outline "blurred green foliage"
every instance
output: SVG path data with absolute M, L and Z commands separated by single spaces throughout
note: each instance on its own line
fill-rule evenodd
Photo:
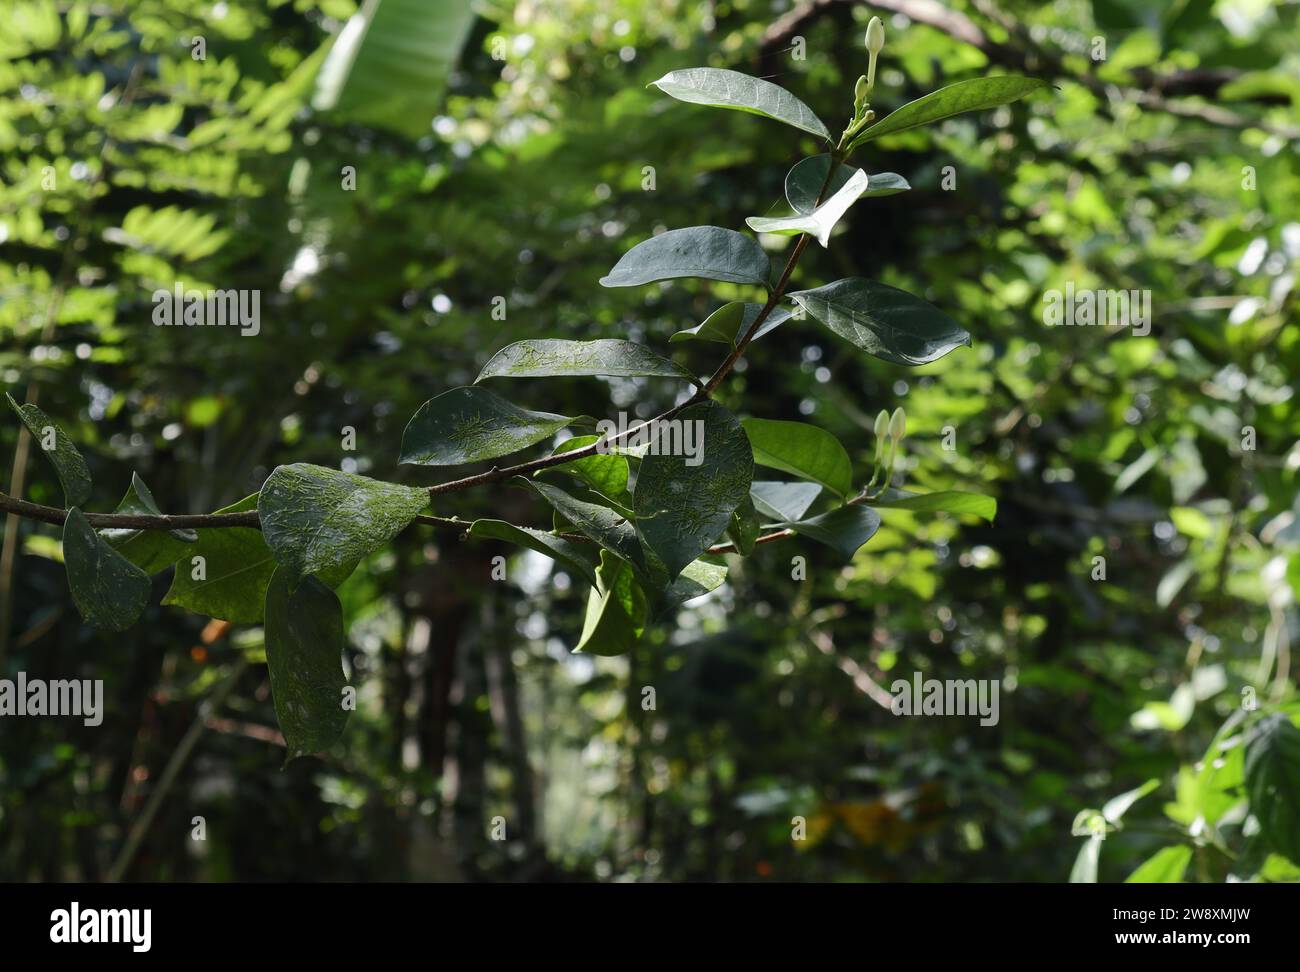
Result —
M 15 520 L 3 676 L 105 679 L 105 722 L 7 718 L 0 733 L 0 878 L 93 880 L 108 874 L 186 729 L 198 718 L 208 727 L 124 870 L 128 879 L 905 880 L 1125 880 L 1296 880 L 1293 744 L 1253 728 L 1266 708 L 1297 719 L 1290 641 L 1300 583 L 1300 458 L 1294 280 L 1300 261 L 1297 6 L 1278 2 L 955 2 L 942 25 L 908 21 L 909 3 L 788 5 L 577 0 L 482 4 L 437 114 L 416 138 L 311 108 L 317 75 L 353 1 L 7 0 L 0 52 L 0 373 L 15 399 L 38 402 L 83 448 L 108 511 L 138 471 L 166 512 L 215 510 L 256 491 L 277 463 L 311 461 L 420 486 L 437 480 L 395 463 L 403 424 L 424 399 L 471 380 L 494 350 L 515 339 L 629 337 L 667 354 L 668 337 L 745 294 L 737 285 L 698 283 L 606 292 L 595 284 L 625 250 L 658 229 L 781 214 L 789 142 L 770 121 L 673 103 L 645 85 L 673 69 L 706 65 L 756 73 L 789 88 L 828 121 L 848 116 L 867 18 L 880 12 L 890 36 L 872 103 L 891 109 L 939 85 L 997 70 L 1047 77 L 1051 96 L 870 142 L 854 161 L 908 179 L 911 193 L 861 203 L 826 252 L 812 247 L 794 282 L 804 288 L 858 272 L 927 297 L 972 333 L 973 345 L 916 370 L 868 357 L 807 322 L 791 321 L 756 344 L 720 396 L 737 413 L 771 419 L 801 414 L 847 444 L 855 471 L 871 467 L 875 411 L 905 406 L 909 435 L 895 484 L 925 490 L 976 487 L 999 498 L 995 523 L 895 510 L 849 566 L 802 540 L 767 545 L 622 659 L 575 656 L 586 595 L 578 579 L 508 544 L 411 528 L 338 589 L 350 624 L 344 662 L 361 692 L 348 734 L 329 760 L 281 764 L 259 626 L 210 624 L 160 602 L 163 574 L 141 625 L 122 636 L 82 628 L 66 591 L 56 528 Z M 262 333 L 153 327 L 149 294 L 174 285 L 262 290 Z M 1001 721 L 895 717 L 880 704 L 893 678 L 1002 679 Z M 672 403 L 662 381 L 623 379 L 520 385 L 519 405 L 574 415 L 657 414 Z M 1068 287 L 1151 291 L 1151 331 L 1044 326 L 1044 294 Z M 462 492 L 435 513 L 547 526 L 550 514 L 520 489 Z M 29 463 L 23 497 L 62 505 L 51 468 Z M 673 356 L 707 374 L 718 349 L 687 341 Z M 215 714 L 198 706 L 231 671 L 239 684 Z M 13 456 L 18 424 L 0 423 L 2 453 Z M 509 556 L 506 582 L 492 581 L 495 556 Z M 807 580 L 792 580 L 793 556 L 807 557 Z

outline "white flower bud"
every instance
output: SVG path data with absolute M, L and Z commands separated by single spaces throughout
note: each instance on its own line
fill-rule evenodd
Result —
M 892 438 L 896 441 L 901 441 L 905 435 L 906 425 L 905 413 L 901 406 L 895 409 L 895 410 L 889 421 L 889 431 Z
M 868 25 L 866 35 L 866 47 L 873 57 L 879 54 L 884 45 L 885 35 L 883 24 L 879 17 L 873 16 Z
M 881 439 L 885 435 L 889 428 L 889 417 L 888 412 L 882 409 L 877 416 L 874 425 L 874 433 L 877 439 Z

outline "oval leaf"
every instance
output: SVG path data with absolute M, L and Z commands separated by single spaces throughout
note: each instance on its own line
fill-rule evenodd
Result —
M 600 583 L 590 591 L 583 631 L 575 652 L 605 656 L 623 655 L 630 650 L 644 631 L 648 608 L 645 595 L 637 584 L 632 566 L 605 551 L 601 556 Z
M 759 217 L 746 218 L 747 225 L 756 232 L 786 235 L 805 233 L 814 236 L 823 247 L 828 247 L 830 234 L 847 209 L 868 189 L 868 178 L 865 172 L 858 168 L 844 185 L 811 213 L 779 218 Z
M 778 120 L 829 141 L 831 135 L 825 125 L 808 106 L 784 88 L 766 81 L 735 71 L 710 68 L 674 70 L 652 84 L 675 99 L 689 103 L 738 110 Z
M 934 91 L 901 107 L 866 129 L 853 139 L 850 149 L 876 138 L 894 134 L 944 119 L 963 112 L 985 109 L 1012 102 L 1030 93 L 1050 87 L 1050 82 L 1040 79 L 1021 76 L 997 76 L 965 80 Z
M 198 541 L 177 564 L 171 586 L 162 603 L 182 607 L 194 612 L 232 622 L 253 623 L 262 621 L 267 587 L 276 566 L 275 557 L 259 530 L 246 527 L 198 529 Z M 346 580 L 354 565 L 345 565 L 327 573 L 322 579 L 332 588 Z M 242 512 L 257 509 L 259 494 L 253 494 L 217 513 Z
M 117 552 L 95 532 L 79 509 L 73 506 L 68 512 L 63 531 L 63 553 L 71 595 L 83 620 L 88 626 L 115 631 L 122 631 L 134 624 L 147 606 L 151 585 L 148 575 Z
M 896 489 L 891 489 L 869 502 L 871 506 L 877 508 L 894 508 L 920 512 L 942 512 L 974 514 L 991 523 L 996 515 L 997 503 L 994 497 L 971 492 L 948 490 L 925 494 L 914 493 Z
M 92 488 L 92 480 L 86 463 L 70 437 L 39 408 L 34 405 L 19 405 L 10 395 L 6 394 L 9 404 L 32 436 L 36 445 L 52 463 L 63 489 L 66 507 L 80 507 L 90 499 Z
M 293 585 L 306 574 L 323 574 L 357 562 L 401 532 L 428 504 L 428 490 L 389 483 L 316 465 L 301 463 L 277 467 L 263 485 L 257 501 L 263 537 Z
M 796 521 L 801 519 L 821 492 L 821 486 L 815 483 L 801 482 L 755 481 L 751 486 L 751 495 L 757 511 L 764 516 L 780 521 Z
M 754 455 L 741 423 L 722 405 L 709 401 L 689 407 L 669 421 L 661 424 L 642 463 L 634 493 L 637 526 L 643 543 L 667 569 L 669 581 L 674 580 L 688 564 L 701 555 L 728 527 L 734 512 L 747 496 L 753 476 Z
M 781 524 L 799 534 L 818 541 L 834 549 L 847 561 L 852 560 L 857 550 L 873 536 L 880 526 L 880 516 L 873 511 L 861 505 L 854 504 L 841 507 L 811 519 Z
M 495 354 L 479 373 L 476 383 L 491 377 L 523 378 L 528 377 L 579 376 L 657 377 L 681 378 L 698 385 L 700 381 L 684 368 L 642 345 L 619 339 L 604 339 L 585 341 L 547 339 L 515 342 Z
M 897 364 L 920 365 L 938 359 L 957 347 L 970 344 L 970 335 L 945 314 L 930 304 L 906 292 L 881 283 L 860 278 L 847 278 L 817 289 L 792 293 L 791 297 L 829 329 L 872 355 Z
M 852 466 L 846 450 L 834 436 L 817 426 L 801 422 L 747 418 L 742 423 L 752 445 L 755 463 L 791 473 L 826 487 L 843 498 L 852 490 Z
M 785 192 L 788 203 L 797 213 L 810 214 L 817 208 L 817 200 L 836 194 L 860 170 L 848 165 L 840 164 L 830 182 L 826 184 L 826 175 L 830 162 L 830 154 L 822 154 L 801 160 L 788 172 L 785 182 Z M 859 198 L 883 197 L 909 190 L 910 186 L 901 176 L 891 172 L 870 174 L 867 188 Z M 825 197 L 821 195 L 825 185 Z
M 576 420 L 572 417 L 525 410 L 482 388 L 467 386 L 453 389 L 425 402 L 409 422 L 403 434 L 400 463 L 432 466 L 453 465 L 492 459 L 515 452 L 548 438 Z
M 725 564 L 716 564 L 703 559 L 694 561 L 686 566 L 676 580 L 667 588 L 662 602 L 659 606 L 659 614 L 664 613 L 682 604 L 711 592 L 721 586 L 726 580 L 728 571 Z
M 695 277 L 736 283 L 766 286 L 770 272 L 770 260 L 755 240 L 732 230 L 711 226 L 697 226 L 664 232 L 638 244 L 624 255 L 600 282 L 605 287 L 635 286 L 664 279 Z
M 340 737 L 348 719 L 348 710 L 343 707 L 342 689 L 348 684 L 341 665 L 344 636 L 341 604 L 331 589 L 313 577 L 306 577 L 294 589 L 288 573 L 277 568 L 270 579 L 265 598 L 265 647 L 275 712 L 288 749 L 287 760 L 326 750 Z

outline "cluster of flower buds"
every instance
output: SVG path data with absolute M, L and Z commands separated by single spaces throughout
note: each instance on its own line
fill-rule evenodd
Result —
M 869 56 L 867 73 L 859 77 L 855 85 L 853 118 L 845 135 L 851 137 L 874 119 L 874 112 L 867 108 L 869 97 L 874 88 L 878 56 L 884 45 L 884 27 L 879 17 L 872 16 L 866 31 L 866 45 Z
M 869 496 L 878 496 L 887 489 L 892 479 L 898 447 L 906 433 L 906 417 L 903 408 L 897 407 L 892 415 L 884 410 L 879 411 L 874 424 L 874 432 L 876 440 L 875 466 L 871 480 L 863 492 Z M 884 454 L 888 445 L 888 459 Z

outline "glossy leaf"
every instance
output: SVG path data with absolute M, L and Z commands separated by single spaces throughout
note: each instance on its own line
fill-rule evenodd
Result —
M 645 572 L 648 566 L 638 541 L 635 528 L 627 518 L 606 507 L 575 498 L 564 490 L 549 484 L 518 477 L 513 481 L 525 485 L 537 493 L 551 505 L 558 514 L 578 531 L 596 543 Z
M 263 485 L 257 502 L 263 537 L 293 585 L 305 574 L 320 574 L 358 563 L 364 556 L 381 547 L 408 526 L 428 504 L 428 490 L 385 482 L 312 464 L 299 463 L 277 467 Z
M 856 147 L 878 137 L 895 134 L 944 119 L 963 112 L 985 109 L 1012 102 L 1031 93 L 1050 87 L 1050 83 L 1041 79 L 1019 76 L 993 76 L 965 80 L 942 88 L 906 104 L 864 130 L 853 139 L 850 147 Z
M 599 453 L 582 457 L 538 471 L 537 476 L 552 473 L 566 473 L 573 476 L 607 499 L 627 515 L 631 515 L 632 496 L 628 488 L 629 476 L 629 464 L 627 456 L 611 453 Z M 597 435 L 574 436 L 559 444 L 551 455 L 556 455 L 584 448 L 597 442 L 601 437 Z
M 751 484 L 751 495 L 757 511 L 762 515 L 782 522 L 801 520 L 821 492 L 822 487 L 818 483 L 805 482 L 756 481 Z
M 708 68 L 674 70 L 652 84 L 675 99 L 689 103 L 738 110 L 777 120 L 830 141 L 830 134 L 825 125 L 808 106 L 784 88 L 764 80 L 731 70 Z
M 834 436 L 817 426 L 802 422 L 747 418 L 742 423 L 752 445 L 755 462 L 760 465 L 781 470 L 822 485 L 841 497 L 846 497 L 852 490 L 852 466 L 846 450 Z
M 232 622 L 253 623 L 262 621 L 267 587 L 276 566 L 275 557 L 259 530 L 247 526 L 197 529 L 198 540 L 177 563 L 171 586 L 162 603 L 182 607 L 199 614 Z M 326 572 L 322 578 L 330 587 L 337 587 L 351 572 L 355 565 L 346 565 Z M 257 509 L 258 494 L 253 494 L 217 513 L 242 512 Z M 200 578 L 195 576 L 199 569 L 194 558 L 202 558 Z
M 147 574 L 113 549 L 91 526 L 78 508 L 72 507 L 68 512 L 63 531 L 63 555 L 72 598 L 85 624 L 91 627 L 119 632 L 133 625 L 146 608 L 151 590 L 151 583 Z
M 814 236 L 823 247 L 828 247 L 831 232 L 847 210 L 868 188 L 868 178 L 866 173 L 859 169 L 849 179 L 846 183 L 811 213 L 784 217 L 750 217 L 746 219 L 747 225 L 756 232 L 780 235 L 807 234 Z
M 751 302 L 733 301 L 719 308 L 700 324 L 677 332 L 670 337 L 670 342 L 697 340 L 710 341 L 734 346 L 738 339 L 748 332 L 764 305 Z M 790 319 L 790 310 L 777 306 L 769 314 L 751 340 L 756 340 Z
M 856 504 L 843 506 L 807 520 L 788 522 L 782 525 L 792 529 L 799 534 L 818 541 L 834 549 L 847 561 L 852 560 L 857 550 L 875 534 L 881 522 L 878 514 L 864 506 Z
M 658 611 L 662 614 L 718 588 L 727 580 L 728 568 L 724 565 L 701 559 L 688 564 L 681 573 L 666 590 Z
M 828 198 L 842 189 L 861 169 L 841 163 L 828 184 L 826 174 L 830 164 L 830 154 L 822 154 L 804 159 L 794 165 L 787 174 L 785 181 L 786 200 L 797 213 L 810 214 L 816 209 L 818 198 Z M 892 195 L 909 190 L 910 186 L 904 178 L 892 172 L 870 174 L 867 188 L 858 198 L 862 199 Z
M 425 402 L 411 419 L 403 433 L 400 463 L 436 466 L 462 464 L 492 459 L 511 454 L 552 436 L 576 420 L 572 417 L 523 409 L 482 388 L 470 386 L 453 389 Z
M 288 759 L 325 751 L 340 737 L 348 719 L 348 710 L 343 707 L 343 690 L 347 683 L 341 665 L 344 637 L 341 603 L 331 589 L 312 576 L 305 577 L 295 588 L 287 572 L 277 568 L 270 579 L 265 594 L 265 648 L 274 708 L 288 751 Z
M 946 490 L 922 494 L 896 489 L 890 489 L 880 496 L 869 501 L 871 506 L 877 508 L 893 508 L 925 513 L 934 512 L 946 512 L 956 514 L 972 514 L 992 523 L 997 511 L 997 502 L 994 497 L 966 491 Z
M 829 329 L 872 355 L 897 364 L 920 365 L 938 359 L 957 347 L 970 344 L 970 335 L 945 314 L 930 304 L 904 291 L 862 278 L 848 278 L 816 289 L 792 293 L 791 297 Z
M 575 652 L 605 656 L 623 655 L 630 650 L 644 631 L 648 609 L 646 598 L 638 585 L 632 568 L 629 564 L 607 552 L 602 552 L 599 573 L 599 584 L 590 591 L 583 630 Z
M 518 526 L 504 521 L 492 519 L 479 519 L 470 524 L 468 530 L 469 536 L 503 540 L 542 554 L 575 571 L 595 586 L 596 582 L 595 568 L 599 560 L 599 550 L 596 546 L 580 543 L 538 530 Z
M 33 448 L 43 453 L 52 464 L 62 486 L 67 507 L 81 507 L 91 498 L 92 480 L 86 463 L 70 437 L 37 406 L 28 404 L 20 406 L 10 395 L 6 394 L 9 403 L 34 440 Z
M 150 575 L 163 570 L 175 563 L 198 538 L 194 530 L 141 530 L 108 528 L 99 531 L 101 537 L 129 561 Z M 161 511 L 147 486 L 139 476 L 133 473 L 131 483 L 124 497 L 113 512 L 123 514 L 148 515 L 161 515 Z
M 687 370 L 643 345 L 620 339 L 603 339 L 588 341 L 546 339 L 515 342 L 500 351 L 482 368 L 476 382 L 493 377 L 523 378 L 530 377 L 581 376 L 664 377 L 683 379 L 699 385 L 698 379 Z
M 641 242 L 628 251 L 599 282 L 606 287 L 627 287 L 668 279 L 690 277 L 710 279 L 742 284 L 767 285 L 770 272 L 770 259 L 754 239 L 732 230 L 711 226 L 697 226 L 668 231 Z
M 753 473 L 754 456 L 740 422 L 722 406 L 710 400 L 690 407 L 675 415 L 673 422 L 690 423 L 699 447 L 697 456 L 670 455 L 673 446 L 682 444 L 671 427 L 660 428 L 649 452 L 642 461 L 634 495 L 638 529 L 644 545 L 665 565 L 670 581 L 726 531 L 734 511 L 747 497 Z

